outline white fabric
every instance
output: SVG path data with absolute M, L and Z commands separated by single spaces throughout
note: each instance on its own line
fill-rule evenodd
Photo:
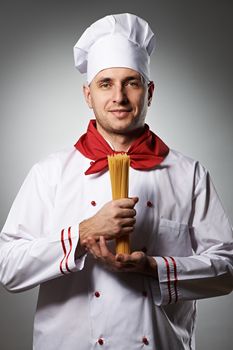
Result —
M 130 196 L 138 196 L 136 229 L 131 238 L 132 250 L 147 249 L 147 254 L 155 257 L 158 265 L 159 281 L 151 277 L 135 274 L 110 272 L 88 254 L 74 262 L 74 252 L 79 238 L 78 231 L 78 223 L 96 213 L 111 197 L 109 173 L 85 176 L 84 172 L 91 161 L 85 158 L 74 148 L 52 155 L 32 168 L 21 189 L 13 205 L 0 237 L 0 280 L 8 290 L 15 292 L 31 288 L 41 283 L 34 327 L 34 350 L 89 350 L 101 348 L 111 350 L 138 350 L 144 347 L 149 350 L 166 350 L 170 349 L 183 350 L 195 349 L 194 338 L 196 307 L 195 299 L 206 298 L 228 293 L 232 290 L 233 241 L 232 231 L 207 171 L 198 163 L 172 150 L 163 163 L 155 170 L 146 172 L 130 169 Z
M 87 73 L 87 82 L 90 83 L 97 73 L 106 68 L 119 67 L 131 68 L 137 71 L 143 75 L 147 82 L 151 79 L 149 69 L 150 57 L 155 47 L 154 35 L 147 22 L 139 17 L 131 14 L 127 14 L 110 15 L 100 19 L 87 28 L 74 47 L 74 59 L 76 68 L 82 73 Z

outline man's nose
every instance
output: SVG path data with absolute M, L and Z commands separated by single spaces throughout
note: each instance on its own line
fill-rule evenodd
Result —
M 129 102 L 128 101 L 128 98 L 124 87 L 119 85 L 120 86 L 115 86 L 113 94 L 113 102 L 116 103 L 120 104 L 125 103 Z

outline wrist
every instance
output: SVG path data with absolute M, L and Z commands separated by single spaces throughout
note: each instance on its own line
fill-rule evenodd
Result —
M 158 272 L 156 260 L 151 256 L 147 256 L 146 259 L 147 257 L 145 268 L 145 273 L 150 276 L 155 278 L 158 279 Z
M 85 254 L 86 254 L 86 250 L 85 247 L 80 244 L 80 241 L 79 241 L 76 248 L 75 253 L 75 260 L 79 259 L 80 258 Z
M 79 224 L 79 243 L 82 248 L 85 248 L 85 243 L 88 238 L 93 236 L 92 227 L 91 218 L 84 220 Z
M 79 240 L 76 248 L 75 255 L 75 259 L 78 259 L 86 253 L 86 249 L 85 242 L 88 236 L 88 229 L 89 225 L 87 223 L 88 220 L 83 220 L 79 225 Z

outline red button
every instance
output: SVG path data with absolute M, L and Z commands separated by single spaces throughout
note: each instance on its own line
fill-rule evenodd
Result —
M 95 297 L 99 298 L 100 296 L 100 294 L 97 290 L 95 293 Z
M 153 207 L 153 203 L 151 201 L 147 201 L 147 206 L 149 207 Z
M 147 338 L 145 337 L 144 336 L 142 340 L 145 345 L 149 345 L 149 342 Z
M 91 201 L 91 205 L 94 206 L 96 206 L 96 202 L 95 201 Z
M 104 340 L 101 338 L 99 338 L 98 341 L 99 345 L 103 345 L 104 344 Z

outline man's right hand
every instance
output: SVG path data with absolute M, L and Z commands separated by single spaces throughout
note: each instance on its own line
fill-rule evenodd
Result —
M 134 229 L 136 212 L 134 208 L 135 205 L 138 201 L 138 197 L 132 198 L 125 198 L 111 201 L 105 204 L 95 215 L 90 218 L 85 220 L 80 223 L 79 228 L 80 241 L 79 242 L 83 248 L 89 240 L 93 240 L 98 241 L 100 236 L 103 236 L 105 240 L 109 240 L 117 238 L 124 235 L 132 233 Z

